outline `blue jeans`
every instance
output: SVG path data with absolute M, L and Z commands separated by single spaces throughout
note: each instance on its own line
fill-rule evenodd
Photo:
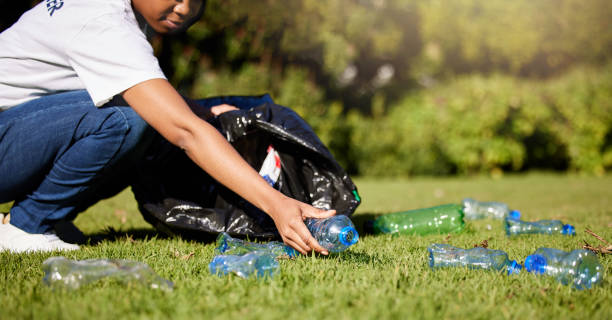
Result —
M 0 113 L 0 203 L 14 200 L 10 223 L 27 232 L 42 233 L 49 231 L 55 222 L 64 219 L 72 219 L 77 214 L 98 201 L 116 194 L 128 185 L 130 169 L 137 165 L 138 159 L 143 153 L 154 132 L 129 106 L 109 103 L 99 108 L 95 107 L 88 93 L 83 90 L 45 96 L 19 105 Z

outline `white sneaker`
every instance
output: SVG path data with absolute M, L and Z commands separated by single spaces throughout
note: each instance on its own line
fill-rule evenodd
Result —
M 40 234 L 34 234 L 28 233 L 16 227 L 9 223 L 6 224 L 0 223 L 0 251 L 9 251 L 14 253 L 31 252 L 39 251 L 40 252 L 48 252 L 58 250 L 78 250 L 80 246 L 73 244 L 67 243 L 58 238 L 54 233 Z M 5 215 L 0 214 L 0 221 L 2 221 Z

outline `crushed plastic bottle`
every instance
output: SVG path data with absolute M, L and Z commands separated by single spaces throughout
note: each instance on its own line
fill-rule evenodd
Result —
M 255 251 L 267 252 L 273 255 L 277 258 L 293 258 L 300 254 L 299 252 L 283 243 L 277 241 L 273 241 L 265 243 L 254 243 L 231 237 L 228 233 L 222 231 L 217 238 L 216 242 L 217 246 L 215 249 L 216 254 L 235 255 L 241 255 Z
M 562 250 L 551 248 L 539 248 L 531 255 L 527 256 L 524 263 L 526 271 L 538 274 L 542 274 L 554 277 L 560 282 L 565 285 L 571 284 L 578 289 L 589 289 L 603 281 L 604 270 L 597 257 L 594 253 L 584 249 L 579 249 L 568 252 Z
M 242 255 L 218 255 L 213 258 L 209 265 L 209 269 L 212 274 L 216 274 L 220 276 L 227 275 L 233 273 L 243 278 L 247 278 L 252 275 L 258 278 L 268 277 L 272 277 L 279 273 L 280 266 L 274 255 L 268 252 L 253 251 Z
M 306 219 L 305 223 L 310 232 L 320 245 L 329 251 L 334 253 L 341 252 L 358 242 L 359 236 L 352 221 L 346 215 L 338 215 L 323 219 L 313 219 L 315 218 Z
M 522 266 L 514 260 L 509 260 L 507 253 L 501 250 L 497 250 L 479 247 L 468 249 L 463 249 L 446 244 L 433 244 L 428 247 L 429 255 L 429 264 L 432 269 L 447 267 L 467 267 L 471 269 L 476 269 L 503 270 L 510 274 L 519 274 Z
M 558 220 L 542 220 L 533 222 L 529 222 L 520 220 L 507 218 L 504 222 L 506 233 L 508 236 L 524 234 L 559 234 L 572 236 L 576 235 L 574 226 L 568 224 L 564 224 Z
M 517 210 L 510 210 L 507 204 L 499 202 L 483 202 L 477 201 L 471 198 L 466 198 L 462 200 L 463 209 L 466 220 L 471 220 L 491 218 L 500 220 L 508 217 L 514 219 L 520 219 L 520 212 Z
M 427 208 L 398 212 L 387 214 L 377 218 L 371 226 L 374 233 L 396 234 L 417 235 L 438 234 L 462 231 L 465 225 L 463 218 L 464 216 L 462 206 L 454 204 L 448 204 Z
M 43 267 L 44 275 L 43 282 L 49 286 L 62 287 L 70 289 L 77 289 L 82 286 L 87 284 L 92 283 L 104 278 L 110 278 L 118 280 L 123 283 L 130 283 L 135 282 L 154 289 L 160 289 L 166 291 L 172 291 L 173 287 L 173 283 L 157 275 L 147 264 L 137 261 L 113 259 L 103 259 L 71 260 L 60 256 L 58 257 L 50 257 L 43 262 Z

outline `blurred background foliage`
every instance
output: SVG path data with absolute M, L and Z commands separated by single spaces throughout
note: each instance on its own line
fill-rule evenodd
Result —
M 612 169 L 612 3 L 608 0 L 443 0 L 208 0 L 205 15 L 184 34 L 171 38 L 154 38 L 153 45 L 169 80 L 184 94 L 195 98 L 222 95 L 255 95 L 270 93 L 276 102 L 294 109 L 310 123 L 338 160 L 351 174 L 384 176 L 437 175 L 486 173 L 495 175 L 531 169 L 569 171 L 600 175 Z M 2 27 L 13 17 L 5 11 Z M 25 1 L 22 7 L 37 3 Z

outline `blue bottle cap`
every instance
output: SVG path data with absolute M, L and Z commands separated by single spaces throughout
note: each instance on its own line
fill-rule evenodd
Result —
M 563 225 L 562 234 L 567 235 L 574 236 L 576 234 L 574 226 L 567 224 Z
M 509 213 L 508 218 L 510 219 L 519 220 L 521 215 L 519 210 L 511 210 Z
M 545 257 L 541 255 L 535 254 L 526 257 L 524 265 L 525 265 L 525 269 L 529 272 L 532 272 L 538 274 L 542 274 L 545 272 L 545 268 L 547 265 L 547 261 Z
M 299 251 L 298 251 L 291 247 L 286 245 L 284 245 L 284 250 L 286 255 L 290 258 L 295 258 L 299 255 L 300 255 Z
M 339 238 L 340 242 L 344 245 L 349 246 L 354 244 L 358 242 L 359 237 L 358 233 L 356 229 L 350 226 L 346 226 L 340 231 Z
M 512 260 L 510 265 L 507 266 L 508 275 L 515 274 L 519 274 L 522 268 L 521 264 L 517 263 L 517 261 L 516 260 Z

